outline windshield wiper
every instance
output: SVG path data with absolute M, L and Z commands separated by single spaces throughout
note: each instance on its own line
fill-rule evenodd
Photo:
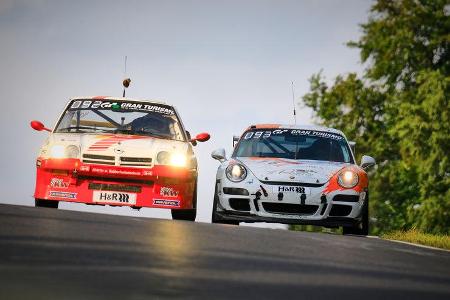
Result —
M 77 129 L 77 130 L 81 129 L 84 130 L 82 129 L 89 130 L 94 130 L 98 131 L 98 130 L 102 131 L 106 131 L 105 130 L 94 127 L 82 126 L 69 126 L 71 127 L 61 128 L 57 130 L 58 132 L 63 130 L 67 130 L 68 131 L 72 129 Z

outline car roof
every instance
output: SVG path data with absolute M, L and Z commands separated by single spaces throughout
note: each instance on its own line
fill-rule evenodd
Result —
M 314 125 L 303 125 L 283 124 L 255 124 L 250 126 L 245 130 L 256 129 L 275 129 L 279 128 L 292 129 L 305 130 L 309 130 L 325 132 L 333 133 L 341 135 L 345 137 L 344 133 L 341 131 L 334 128 L 327 127 Z
M 75 100 L 107 100 L 120 101 L 139 102 L 146 102 L 150 103 L 161 104 L 171 106 L 171 105 L 161 101 L 145 99 L 137 99 L 120 97 L 104 96 L 88 96 L 84 97 L 76 97 L 70 98 L 70 101 Z

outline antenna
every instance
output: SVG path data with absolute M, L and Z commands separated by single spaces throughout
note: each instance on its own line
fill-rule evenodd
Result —
M 124 76 L 125 78 L 122 83 L 124 88 L 123 91 L 123 97 L 125 97 L 126 93 L 126 88 L 128 88 L 131 82 L 131 80 L 130 78 L 126 78 L 127 66 L 127 56 L 125 56 L 124 63 Z
M 295 101 L 294 87 L 294 83 L 295 82 L 291 81 L 292 94 L 293 110 L 294 121 L 294 125 L 296 125 L 296 116 Z

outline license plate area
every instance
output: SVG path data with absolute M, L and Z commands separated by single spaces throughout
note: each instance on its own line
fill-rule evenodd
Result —
M 136 202 L 137 194 L 121 192 L 105 191 L 93 191 L 93 202 L 100 203 L 105 203 L 126 204 L 132 205 L 136 204 Z
M 295 186 L 285 186 L 281 185 L 279 186 L 274 186 L 272 191 L 273 191 L 274 194 L 277 194 L 281 192 L 284 194 L 293 194 L 291 195 L 297 194 L 299 195 L 304 194 L 308 195 L 311 194 L 311 191 L 309 187 Z

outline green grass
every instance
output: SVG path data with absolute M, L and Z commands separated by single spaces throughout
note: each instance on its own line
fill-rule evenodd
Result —
M 418 231 L 420 230 L 412 229 L 407 231 L 395 231 L 381 235 L 382 238 L 386 239 L 403 241 L 418 244 L 440 248 L 450 250 L 450 235 L 438 235 L 425 233 Z

